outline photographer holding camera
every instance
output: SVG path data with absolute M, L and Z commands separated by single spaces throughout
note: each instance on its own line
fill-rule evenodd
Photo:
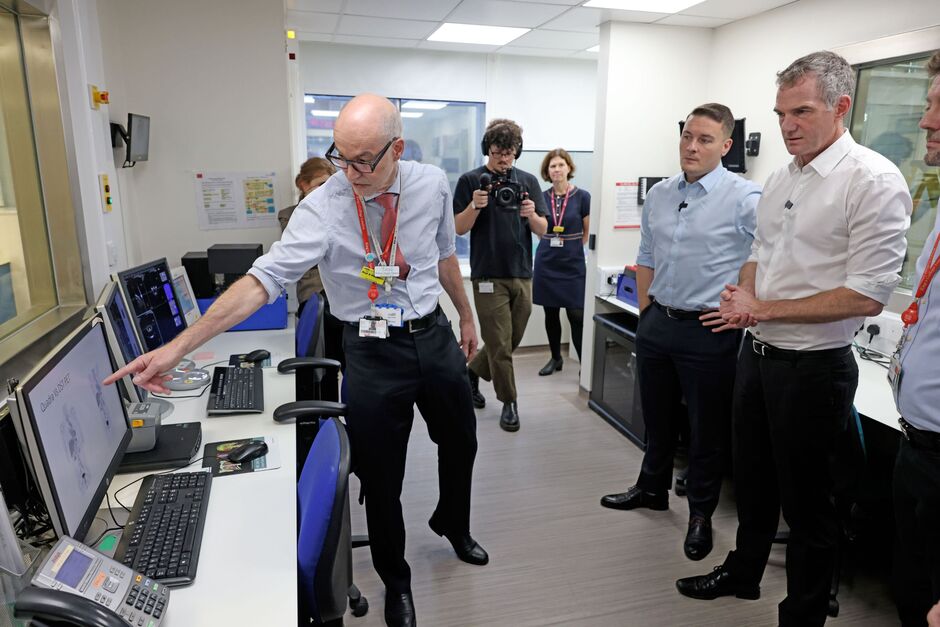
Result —
M 501 428 L 512 433 L 520 428 L 512 359 L 512 353 L 521 341 L 532 307 L 532 232 L 541 237 L 547 230 L 547 210 L 536 176 L 512 167 L 522 151 L 522 128 L 509 119 L 494 119 L 487 125 L 481 144 L 482 154 L 488 158 L 486 165 L 461 175 L 454 194 L 455 225 L 458 236 L 470 232 L 470 257 L 475 306 L 478 315 L 484 346 L 470 363 L 468 372 L 475 408 L 485 407 L 485 400 L 479 390 L 479 377 L 493 382 L 497 397 L 503 404 L 500 421 Z

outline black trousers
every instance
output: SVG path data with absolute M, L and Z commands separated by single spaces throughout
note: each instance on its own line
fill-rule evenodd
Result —
M 691 514 L 710 518 L 718 503 L 727 448 L 730 438 L 731 400 L 735 374 L 735 367 L 741 336 L 737 331 L 714 333 L 697 320 L 680 320 L 669 318 L 659 307 L 651 306 L 643 311 L 637 330 L 636 351 L 640 396 L 646 429 L 647 445 L 637 486 L 647 491 L 663 493 L 671 486 L 674 457 L 680 431 L 687 412 L 690 430 L 687 493 Z M 687 409 L 681 404 L 685 397 Z
M 894 593 L 899 616 L 904 626 L 925 625 L 927 612 L 940 598 L 940 453 L 915 447 L 902 438 L 896 459 L 893 480 L 893 495 L 897 537 L 894 567 Z
M 359 338 L 357 326 L 344 325 L 344 348 L 346 353 L 347 419 L 354 469 L 362 484 L 373 563 L 390 594 L 410 591 L 410 568 L 405 559 L 405 532 L 400 498 L 415 404 L 427 424 L 429 435 L 438 447 L 439 501 L 432 517 L 441 528 L 454 533 L 469 532 L 472 469 L 477 448 L 475 413 L 472 406 L 465 359 L 445 314 L 438 312 L 436 322 L 428 328 L 413 334 L 398 329 L 387 339 Z
M 557 360 L 561 358 L 561 331 L 560 308 L 544 306 L 545 328 L 551 352 L 552 358 Z M 571 339 L 579 359 L 581 358 L 581 348 L 583 328 L 583 309 L 564 308 L 571 328 Z
M 840 530 L 836 510 L 832 501 L 833 473 L 837 444 L 847 433 L 859 372 L 849 347 L 814 355 L 808 350 L 793 359 L 775 359 L 755 354 L 750 334 L 746 335 L 738 365 L 733 405 L 733 456 L 738 518 L 736 545 L 724 564 L 734 578 L 744 583 L 760 583 L 778 525 L 781 507 L 790 531 L 786 552 L 787 596 L 778 606 L 780 625 L 821 625 L 826 621 L 829 592 L 838 547 Z

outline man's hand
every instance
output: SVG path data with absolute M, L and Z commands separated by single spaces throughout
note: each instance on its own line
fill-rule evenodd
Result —
M 520 205 L 520 216 L 524 218 L 528 218 L 536 214 L 534 201 L 527 197 L 527 198 L 522 201 Z
M 478 339 L 476 330 L 473 319 L 461 319 L 459 323 L 460 331 L 460 346 L 468 362 L 474 358 L 478 350 Z
M 760 313 L 761 302 L 751 292 L 736 285 L 728 284 L 720 294 L 719 311 L 724 322 L 731 325 L 735 328 L 747 328 L 756 324 L 763 319 Z
M 178 365 L 185 352 L 180 352 L 173 341 L 155 350 L 140 356 L 104 380 L 104 385 L 110 385 L 127 374 L 134 374 L 133 383 L 138 386 L 146 389 L 151 392 L 166 394 L 171 391 L 163 385 L 169 377 L 164 377 L 164 373 Z
M 927 619 L 928 627 L 940 627 L 940 601 L 929 610 L 926 619 Z
M 705 327 L 712 327 L 712 332 L 715 333 L 723 332 L 729 330 L 743 328 L 731 323 L 727 322 L 723 319 L 720 311 L 716 309 L 714 310 L 707 310 L 707 312 L 700 316 L 699 319 Z
M 478 211 L 486 208 L 489 202 L 488 197 L 488 191 L 485 189 L 478 189 L 473 192 L 472 198 L 472 202 L 473 208 Z

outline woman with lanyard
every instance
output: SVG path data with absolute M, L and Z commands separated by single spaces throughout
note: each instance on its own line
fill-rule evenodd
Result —
M 568 152 L 559 148 L 547 153 L 541 164 L 541 176 L 553 186 L 544 192 L 549 210 L 547 231 L 539 243 L 534 264 L 533 303 L 543 306 L 545 313 L 545 326 L 551 352 L 551 359 L 539 372 L 540 377 L 549 375 L 562 369 L 560 308 L 565 308 L 571 329 L 571 338 L 580 360 L 586 266 L 583 246 L 587 241 L 589 229 L 590 193 L 569 183 L 575 172 L 575 166 Z

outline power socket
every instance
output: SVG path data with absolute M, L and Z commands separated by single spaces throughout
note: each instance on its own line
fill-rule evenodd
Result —
M 903 333 L 903 325 L 899 314 L 886 311 L 875 317 L 867 318 L 863 327 L 856 337 L 856 343 L 886 355 L 892 355 Z M 877 325 L 881 331 L 869 341 L 868 327 L 873 324 Z
M 617 281 L 618 275 L 623 272 L 623 266 L 599 266 L 597 269 L 597 282 L 596 295 L 603 297 L 609 296 L 616 293 Z

